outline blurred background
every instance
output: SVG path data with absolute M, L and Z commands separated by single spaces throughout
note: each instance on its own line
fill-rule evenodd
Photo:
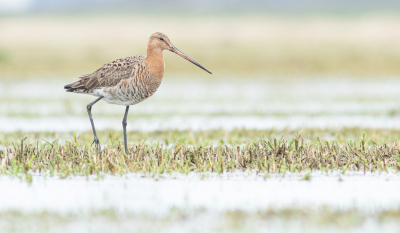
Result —
M 0 66 L 2 79 L 50 77 L 73 77 L 90 72 L 107 62 L 125 56 L 145 54 L 147 39 L 155 31 L 165 32 L 178 47 L 201 62 L 218 76 L 223 74 L 275 76 L 279 75 L 292 76 L 348 75 L 359 76 L 391 76 L 399 74 L 400 48 L 400 2 L 388 0 L 378 1 L 311 0 L 265 1 L 258 0 L 248 1 L 232 1 L 224 0 L 216 2 L 210 0 L 196 1 L 171 1 L 153 0 L 149 1 L 73 0 L 60 1 L 40 0 L 0 0 L 1 19 L 0 24 L 1 35 L 0 42 Z M 167 75 L 179 74 L 202 75 L 197 70 L 178 57 L 166 52 Z
M 29 131 L 85 132 L 91 130 L 85 107 L 94 97 L 64 93 L 63 86 L 83 74 L 91 73 L 102 65 L 121 57 L 145 54 L 148 37 L 155 31 L 165 32 L 177 47 L 211 71 L 210 75 L 172 53 L 165 51 L 166 70 L 162 86 L 153 97 L 131 109 L 127 129 L 148 131 L 170 129 L 224 129 L 245 128 L 258 129 L 363 127 L 368 128 L 400 128 L 399 114 L 400 80 L 400 2 L 388 0 L 379 1 L 312 0 L 262 1 L 222 0 L 217 2 L 209 0 L 191 1 L 66 0 L 62 1 L 38 0 L 0 0 L 0 132 Z M 124 108 L 100 103 L 94 107 L 94 118 L 98 129 L 120 129 Z

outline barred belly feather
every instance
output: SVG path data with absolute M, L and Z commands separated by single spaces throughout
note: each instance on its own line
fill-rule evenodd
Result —
M 105 87 L 94 90 L 91 95 L 98 96 L 104 96 L 103 100 L 110 104 L 114 104 L 127 106 L 134 105 L 143 101 L 152 96 L 156 91 L 161 83 L 161 79 L 160 81 L 151 77 L 148 72 L 142 72 L 145 71 L 143 68 L 136 71 L 131 78 L 127 79 L 121 80 L 117 85 L 109 87 Z

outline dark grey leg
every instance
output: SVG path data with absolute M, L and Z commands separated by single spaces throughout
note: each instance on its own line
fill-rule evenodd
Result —
M 124 117 L 122 123 L 124 135 L 124 139 L 125 153 L 128 154 L 127 143 L 127 136 L 126 131 L 127 121 L 127 117 L 129 109 L 129 106 L 126 106 L 126 109 Z
M 95 143 L 96 149 L 97 151 L 101 152 L 101 149 L 99 139 L 98 139 L 94 124 L 92 116 L 91 111 L 92 106 L 104 97 L 105 96 L 100 96 L 99 98 L 92 102 L 87 105 L 87 110 L 90 120 L 94 136 L 94 140 L 92 144 Z

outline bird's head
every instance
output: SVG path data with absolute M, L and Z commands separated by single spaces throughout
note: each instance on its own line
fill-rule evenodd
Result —
M 168 37 L 164 34 L 160 32 L 156 32 L 151 35 L 149 39 L 148 46 L 152 48 L 158 50 L 156 49 L 162 50 L 160 51 L 167 50 L 173 52 L 182 57 L 211 74 L 213 74 L 211 72 L 201 65 L 189 57 L 179 50 L 173 45 Z

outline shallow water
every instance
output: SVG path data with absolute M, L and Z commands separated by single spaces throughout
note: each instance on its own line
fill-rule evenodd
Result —
M 220 212 L 229 210 L 260 211 L 270 208 L 291 208 L 296 207 L 319 208 L 328 207 L 341 210 L 356 209 L 367 212 L 371 212 L 387 210 L 396 210 L 400 208 L 400 173 L 364 174 L 360 172 L 349 172 L 344 176 L 339 173 L 331 173 L 327 174 L 318 172 L 312 173 L 310 182 L 302 180 L 303 175 L 295 174 L 277 175 L 264 179 L 262 175 L 237 172 L 220 175 L 192 173 L 188 175 L 176 174 L 153 177 L 136 174 L 125 175 L 121 177 L 107 175 L 104 180 L 97 181 L 95 176 L 88 178 L 78 177 L 65 179 L 53 178 L 34 175 L 32 184 L 8 177 L 0 177 L 0 187 L 7 187 L 8 192 L 0 192 L 0 211 L 12 210 L 29 211 L 44 211 L 67 213 L 81 212 L 111 208 L 122 213 L 149 213 L 158 215 L 167 213 L 173 208 L 192 210 L 201 209 Z
M 193 78 L 170 79 L 166 77 L 159 89 L 153 97 L 137 105 L 131 107 L 128 119 L 128 130 L 139 130 L 148 131 L 164 129 L 218 129 L 249 128 L 253 129 L 288 128 L 334 128 L 343 127 L 400 128 L 400 79 L 393 78 L 367 79 L 336 78 L 310 79 L 288 79 L 254 78 L 205 80 Z M 48 81 L 5 83 L 0 83 L 0 131 L 9 132 L 18 130 L 29 131 L 82 131 L 91 130 L 85 107 L 94 97 L 69 93 L 65 93 L 62 87 L 66 81 Z M 124 112 L 124 106 L 109 105 L 101 101 L 92 108 L 97 129 L 121 129 L 121 123 Z
M 318 172 L 311 173 L 311 180 L 306 181 L 302 179 L 304 174 L 273 174 L 267 178 L 260 174 L 242 172 L 214 174 L 192 173 L 188 175 L 178 174 L 165 174 L 154 176 L 139 174 L 116 176 L 107 175 L 98 181 L 95 176 L 85 177 L 72 177 L 65 179 L 46 177 L 34 174 L 32 184 L 19 178 L 0 175 L 0 187 L 6 188 L 7 192 L 0 192 L 0 227 L 7 232 L 322 232 L 398 232 L 400 225 L 395 216 L 385 220 L 378 218 L 379 212 L 391 210 L 396 211 L 400 210 L 400 173 L 376 173 L 348 172 L 344 175 L 337 172 L 327 174 Z M 342 218 L 340 212 L 331 216 L 325 210 L 344 211 L 357 211 Z M 262 217 L 258 214 L 269 211 L 276 214 Z M 324 216 L 318 217 L 318 212 Z

